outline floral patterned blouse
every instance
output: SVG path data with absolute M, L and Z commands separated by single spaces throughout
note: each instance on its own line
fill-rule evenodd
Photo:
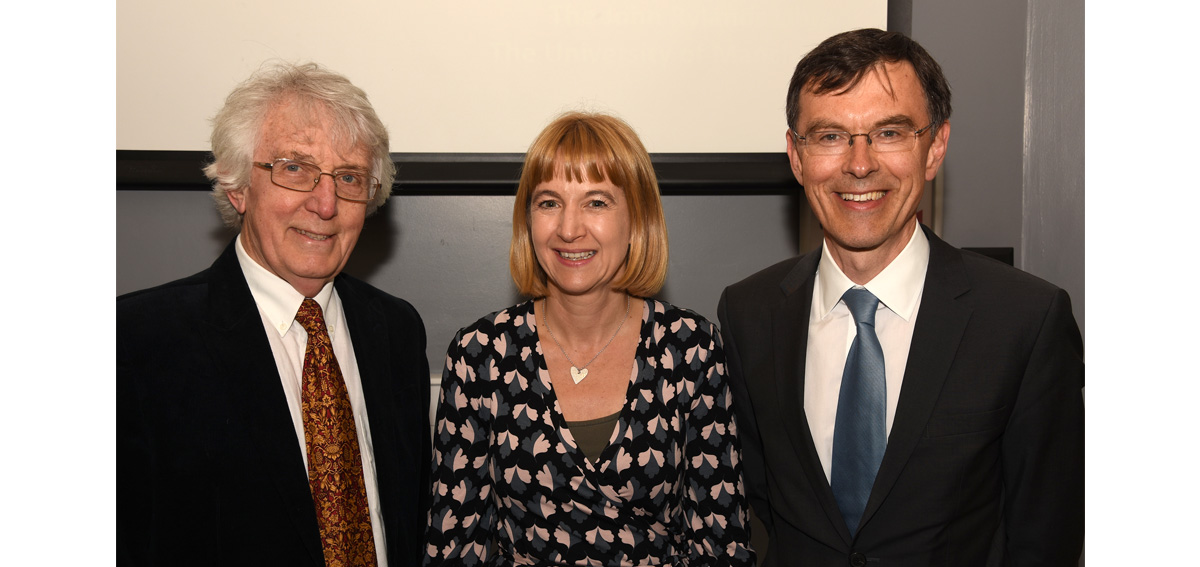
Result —
M 434 439 L 434 476 L 425 565 L 484 565 L 695 566 L 754 565 L 754 553 L 749 549 L 748 512 L 743 491 L 740 455 L 720 339 L 715 326 L 695 313 L 653 300 L 645 300 L 639 345 L 625 405 L 608 444 L 593 465 L 577 447 L 560 410 L 538 340 L 532 301 L 492 314 L 459 331 L 450 346 L 443 375 Z

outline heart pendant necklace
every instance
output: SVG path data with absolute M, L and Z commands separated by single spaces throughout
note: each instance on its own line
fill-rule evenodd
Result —
M 628 295 L 626 297 L 626 311 L 625 316 L 607 343 L 599 351 L 595 356 L 580 368 L 576 366 L 561 344 L 557 340 L 547 320 L 547 300 L 543 299 L 543 323 L 553 340 L 569 363 L 571 364 L 570 370 L 571 376 L 575 384 L 578 384 L 587 377 L 588 373 L 587 367 L 591 365 L 612 343 L 628 318 L 630 311 L 630 299 Z

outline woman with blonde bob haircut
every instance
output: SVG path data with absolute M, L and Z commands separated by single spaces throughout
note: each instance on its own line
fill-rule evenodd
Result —
M 424 565 L 722 565 L 753 566 L 738 443 L 720 336 L 714 325 L 695 313 L 649 297 L 660 290 L 667 274 L 667 233 L 657 184 L 650 158 L 633 129 L 611 115 L 576 113 L 562 115 L 543 130 L 527 152 L 514 206 L 510 266 L 516 286 L 531 300 L 488 315 L 459 331 L 448 348 L 435 429 L 433 491 Z
M 559 174 L 577 181 L 585 179 L 607 180 L 622 189 L 628 203 L 632 225 L 628 263 L 624 277 L 615 284 L 616 288 L 640 297 L 650 297 L 660 290 L 666 278 L 668 263 L 668 241 L 657 181 L 650 158 L 636 134 L 628 124 L 612 116 L 574 112 L 563 115 L 544 130 L 527 152 L 513 210 L 513 234 L 510 249 L 510 270 L 520 293 L 532 297 L 545 297 L 547 274 L 537 262 L 530 237 L 529 212 L 530 200 L 535 187 Z

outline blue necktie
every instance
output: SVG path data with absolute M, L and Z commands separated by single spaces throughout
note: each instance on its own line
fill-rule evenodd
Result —
M 835 425 L 831 474 L 831 488 L 851 534 L 855 535 L 886 447 L 886 391 L 884 357 L 875 329 L 875 315 L 879 300 L 866 289 L 851 288 L 841 297 L 854 318 L 857 334 L 848 353 L 841 384 Z

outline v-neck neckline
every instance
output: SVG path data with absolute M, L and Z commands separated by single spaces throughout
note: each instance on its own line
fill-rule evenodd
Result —
M 569 429 L 549 372 L 537 327 L 536 302 L 530 300 L 530 313 L 537 347 L 533 353 L 536 358 L 538 378 L 548 393 L 546 399 L 559 440 L 568 449 L 567 453 L 577 468 L 585 472 L 585 477 L 602 474 L 612 460 L 611 454 L 620 443 L 615 442 L 622 438 L 629 425 L 627 414 L 632 408 L 631 397 L 637 385 L 641 367 L 637 361 L 647 359 L 649 354 L 646 350 L 647 337 L 652 334 L 653 310 L 650 299 L 635 298 L 642 302 L 642 323 L 623 403 L 617 414 L 616 424 L 609 436 L 608 441 L 598 455 L 594 464 L 587 458 Z M 589 478 L 596 486 L 604 486 L 597 479 Z

